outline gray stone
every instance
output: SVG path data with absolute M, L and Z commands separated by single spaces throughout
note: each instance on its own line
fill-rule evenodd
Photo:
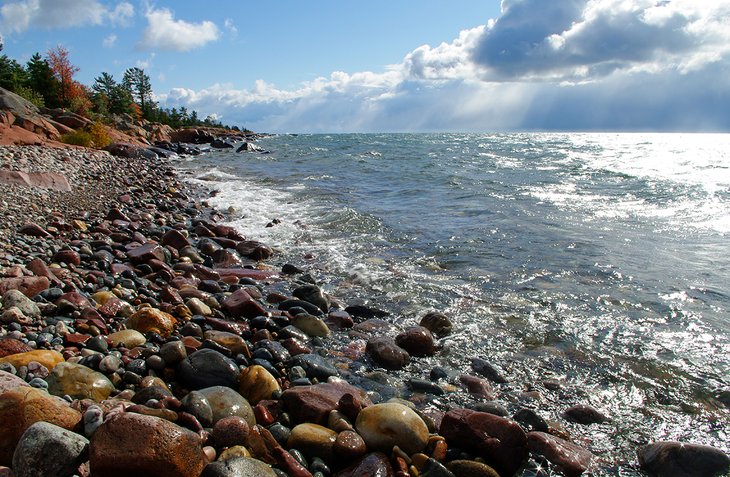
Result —
M 87 438 L 50 423 L 40 421 L 30 426 L 22 435 L 13 455 L 13 467 L 16 477 L 29 477 L 62 476 L 74 474 L 78 466 L 85 461 L 89 443 Z
M 315 285 L 304 285 L 297 288 L 293 291 L 293 296 L 300 299 L 313 304 L 325 313 L 329 310 L 330 302 L 329 300 L 319 287 Z
M 8 290 L 2 297 L 3 308 L 6 309 L 13 307 L 17 307 L 25 316 L 32 317 L 39 317 L 41 313 L 37 304 L 18 290 Z
M 239 416 L 245 419 L 252 428 L 256 423 L 252 408 L 246 399 L 233 389 L 223 386 L 214 386 L 199 390 L 199 393 L 203 395 L 208 402 L 212 411 L 212 418 L 213 424 L 224 417 L 233 416 Z
M 316 378 L 321 381 L 324 381 L 331 376 L 335 376 L 339 375 L 338 369 L 331 363 L 323 357 L 317 354 L 311 353 L 313 354 L 304 354 L 295 356 L 292 361 L 293 365 L 300 366 L 304 369 L 308 377 L 312 378 Z
M 213 386 L 219 386 L 236 387 L 238 382 L 239 370 L 235 362 L 215 350 L 209 349 L 201 349 L 191 354 L 178 365 L 177 370 L 177 377 L 187 386 L 192 389 L 198 389 L 207 388 Z
M 265 463 L 256 459 L 243 457 L 238 457 L 226 460 L 213 462 L 207 465 L 203 471 L 200 477 L 277 477 L 277 474 Z

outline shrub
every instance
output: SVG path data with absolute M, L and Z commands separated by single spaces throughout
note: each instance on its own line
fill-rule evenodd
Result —
M 97 148 L 103 148 L 110 144 L 111 140 L 104 125 L 100 122 L 93 122 L 88 128 L 88 133 L 90 136 L 94 146 Z
M 90 147 L 93 142 L 91 134 L 89 132 L 82 130 L 78 130 L 64 134 L 60 137 L 60 141 L 66 144 L 81 146 L 86 147 Z

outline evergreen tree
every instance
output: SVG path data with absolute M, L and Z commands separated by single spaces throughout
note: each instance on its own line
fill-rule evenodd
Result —
M 45 105 L 52 108 L 60 106 L 58 99 L 58 91 L 59 85 L 47 60 L 43 59 L 39 53 L 35 53 L 27 63 L 26 68 L 28 75 L 27 86 L 42 96 L 44 100 Z
M 154 106 L 152 99 L 152 89 L 149 76 L 144 73 L 144 70 L 137 67 L 133 67 L 126 70 L 124 74 L 123 81 L 124 88 L 131 94 L 132 98 L 136 101 L 145 117 L 149 115 Z
M 0 87 L 4 88 L 11 91 L 16 91 L 19 87 L 24 86 L 27 81 L 27 73 L 21 65 L 15 60 L 10 58 L 6 55 L 2 55 L 0 58 Z

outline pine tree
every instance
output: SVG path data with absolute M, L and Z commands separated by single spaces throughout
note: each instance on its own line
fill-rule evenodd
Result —
M 152 96 L 152 89 L 149 76 L 144 73 L 144 70 L 137 67 L 133 67 L 126 70 L 124 74 L 123 81 L 124 88 L 130 93 L 139 106 L 144 116 L 147 116 L 153 107 Z
M 43 59 L 39 53 L 35 53 L 27 63 L 26 68 L 28 75 L 27 85 L 33 90 L 43 97 L 45 105 L 52 108 L 60 106 L 58 99 L 58 91 L 59 85 L 47 60 Z

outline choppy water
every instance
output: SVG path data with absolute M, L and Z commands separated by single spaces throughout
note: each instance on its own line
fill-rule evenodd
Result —
M 452 318 L 457 331 L 444 342 L 444 352 L 411 368 L 426 373 L 435 363 L 468 370 L 470 356 L 483 356 L 503 368 L 511 380 L 504 394 L 509 397 L 534 388 L 543 394 L 545 400 L 528 403 L 547 419 L 561 422 L 575 440 L 603 458 L 602 472 L 626 475 L 634 473 L 636 445 L 661 438 L 714 445 L 728 451 L 730 360 L 730 136 L 669 134 L 415 134 L 275 136 L 259 142 L 271 155 L 216 152 L 183 164 L 222 192 L 211 203 L 223 209 L 234 206 L 240 219 L 233 222 L 247 234 L 283 248 L 284 260 L 314 268 L 326 291 L 351 303 L 362 303 L 393 311 L 396 323 L 413 323 L 428 309 L 442 310 Z M 559 412 L 578 402 L 591 404 L 612 416 L 612 422 L 588 427 L 564 423 Z M 545 379 L 562 381 L 562 389 L 554 392 L 540 386 Z M 274 217 L 283 223 L 266 229 L 265 225 Z

